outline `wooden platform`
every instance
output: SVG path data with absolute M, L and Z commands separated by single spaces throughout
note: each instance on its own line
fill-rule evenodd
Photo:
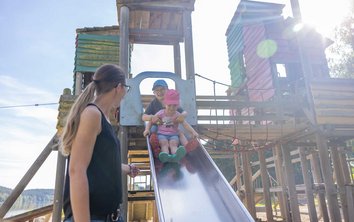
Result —
M 183 15 L 184 11 L 189 12 L 189 13 L 194 10 L 194 4 L 195 0 L 176 0 L 154 1 L 130 0 L 116 0 L 117 7 L 126 6 L 129 8 L 129 28 L 130 34 L 129 38 L 131 43 L 158 44 L 167 44 L 171 45 L 175 43 L 184 41 L 183 24 Z M 120 18 L 120 11 L 118 11 L 118 18 Z

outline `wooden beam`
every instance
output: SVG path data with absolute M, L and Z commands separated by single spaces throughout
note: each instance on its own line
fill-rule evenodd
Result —
M 341 221 L 341 217 L 339 209 L 339 207 L 337 199 L 337 191 L 334 185 L 334 183 L 332 177 L 332 172 L 331 165 L 329 157 L 327 142 L 327 139 L 318 133 L 317 132 L 316 137 L 319 152 L 319 156 L 321 165 L 322 173 L 324 181 L 326 193 L 329 214 L 331 221 Z
M 62 215 L 63 201 L 64 185 L 65 177 L 65 173 L 66 157 L 63 156 L 60 151 L 57 151 L 57 165 L 56 169 L 55 188 L 54 193 L 53 210 L 52 221 L 61 221 Z
M 42 165 L 52 151 L 53 147 L 56 143 L 57 137 L 55 134 L 34 162 L 20 181 L 12 191 L 11 193 L 2 204 L 0 207 L 0 221 L 1 221 L 12 206 L 31 180 L 36 173 Z
M 334 146 L 330 147 L 330 150 L 335 176 L 337 182 L 337 186 L 341 203 L 342 214 L 345 222 L 349 222 L 349 217 L 347 201 L 346 193 L 346 189 L 344 185 L 344 181 L 342 169 L 340 163 L 340 161 L 337 147 L 332 147 Z
M 299 208 L 296 190 L 295 184 L 293 167 L 291 163 L 290 149 L 289 148 L 282 145 L 281 146 L 283 157 L 283 164 L 285 167 L 285 173 L 286 173 L 285 177 L 287 182 L 288 192 L 288 196 L 290 205 L 291 215 L 292 221 L 301 221 Z
M 322 179 L 320 166 L 319 164 L 318 153 L 313 152 L 310 156 L 311 166 L 312 167 L 311 169 L 313 173 L 313 178 L 315 183 L 319 184 L 320 182 L 321 184 L 323 183 L 323 179 Z M 326 203 L 325 194 L 326 193 L 320 192 L 318 194 L 318 199 L 320 211 L 321 214 L 324 222 L 329 222 L 329 217 Z
M 275 167 L 275 171 L 278 184 L 278 185 L 282 187 L 282 190 L 277 192 L 277 195 L 279 202 L 281 214 L 282 217 L 288 221 L 290 220 L 290 213 L 287 206 L 287 202 L 285 190 L 285 185 L 283 173 L 282 160 L 282 156 L 281 149 L 279 144 L 276 144 L 274 148 L 273 149 L 273 154 Z
M 262 182 L 263 192 L 265 204 L 266 212 L 267 222 L 272 222 L 273 220 L 273 215 L 272 208 L 271 197 L 269 191 L 270 184 L 269 177 L 267 172 L 266 161 L 264 153 L 264 150 L 258 150 L 258 155 L 260 163 L 261 178 Z
M 182 78 L 181 63 L 181 57 L 180 46 L 178 42 L 173 45 L 174 59 L 174 69 L 176 74 Z
M 301 147 L 298 149 L 299 151 L 301 162 L 301 166 L 304 183 L 306 188 L 307 204 L 309 214 L 310 222 L 316 222 L 318 221 L 315 204 L 313 192 L 311 179 L 310 175 L 311 173 L 308 167 L 308 165 L 306 155 L 307 157 L 306 152 L 304 147 Z
M 120 39 L 119 56 L 120 60 L 119 63 L 120 67 L 124 70 L 127 78 L 129 78 L 129 16 L 130 12 L 128 7 L 122 6 L 120 9 Z M 122 163 L 127 163 L 128 150 L 127 133 L 127 127 L 120 127 L 119 133 L 119 137 L 121 144 L 121 153 Z M 123 175 L 122 180 L 122 194 L 123 192 L 122 201 L 122 206 L 121 210 L 124 221 L 128 220 L 127 219 L 128 206 L 127 205 L 128 200 L 127 191 L 127 177 Z
M 345 192 L 347 200 L 347 204 L 349 220 L 350 222 L 354 222 L 354 210 L 350 210 L 350 209 L 354 209 L 353 192 L 353 185 L 351 184 L 350 171 L 349 173 L 348 163 L 346 158 L 345 147 L 340 147 L 338 148 L 339 152 L 339 157 L 341 168 L 342 173 L 343 171 L 343 176 L 345 187 Z
M 249 153 L 245 152 L 243 153 L 241 153 L 242 159 L 243 173 L 243 177 L 245 189 L 245 198 L 246 206 L 251 216 L 255 219 L 256 219 L 256 212 L 254 200 L 254 193 L 251 176 L 251 169 L 249 159 Z
M 2 222 L 9 222 L 26 221 L 32 221 L 36 218 L 49 214 L 51 214 L 53 209 L 53 205 L 49 205 L 47 206 L 33 210 L 17 215 L 6 218 L 3 219 Z
M 184 38 L 185 54 L 186 74 L 186 79 L 195 79 L 194 59 L 193 44 L 192 30 L 191 11 L 184 11 L 183 14 L 183 22 Z

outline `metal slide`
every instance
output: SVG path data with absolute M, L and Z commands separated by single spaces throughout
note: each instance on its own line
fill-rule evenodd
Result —
M 198 148 L 187 154 L 185 158 L 179 163 L 167 163 L 163 164 L 158 160 L 154 160 L 149 142 L 147 142 L 149 151 L 152 178 L 154 183 L 155 199 L 160 222 L 231 222 L 243 222 L 254 221 L 250 214 L 236 195 L 205 149 L 201 144 Z

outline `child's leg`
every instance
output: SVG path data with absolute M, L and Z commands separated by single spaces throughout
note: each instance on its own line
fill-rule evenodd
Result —
M 164 139 L 160 140 L 159 138 L 159 143 L 161 148 L 161 152 L 164 152 L 169 153 L 169 148 L 168 150 L 169 146 L 168 141 Z
M 176 138 L 172 137 L 170 138 L 169 145 L 171 152 L 171 154 L 175 154 L 179 143 L 178 137 L 176 135 Z M 177 141 L 176 139 L 177 137 Z
M 166 136 L 158 134 L 159 143 L 161 148 L 161 152 L 160 152 L 158 157 L 160 161 L 164 163 L 170 160 L 171 156 L 169 153 L 169 144 Z
M 168 150 L 169 146 L 168 137 L 164 136 L 166 135 L 158 134 L 158 138 L 161 149 L 161 152 L 167 152 L 165 153 L 169 154 L 169 148 Z

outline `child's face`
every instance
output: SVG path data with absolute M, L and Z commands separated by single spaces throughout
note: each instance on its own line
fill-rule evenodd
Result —
M 167 89 L 164 87 L 157 87 L 153 92 L 156 98 L 161 101 L 163 100 L 165 93 Z
M 178 105 L 174 104 L 170 104 L 166 105 L 166 111 L 171 114 L 174 114 L 177 110 Z

